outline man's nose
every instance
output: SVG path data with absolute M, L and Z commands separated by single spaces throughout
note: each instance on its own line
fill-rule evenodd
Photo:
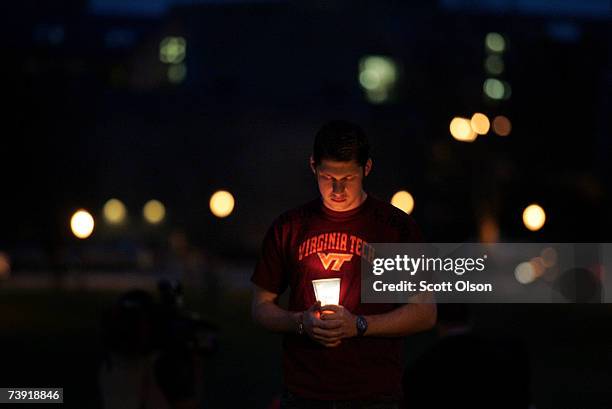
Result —
M 345 186 L 346 185 L 342 182 L 338 181 L 334 181 L 333 184 L 333 193 L 339 194 L 344 192 Z

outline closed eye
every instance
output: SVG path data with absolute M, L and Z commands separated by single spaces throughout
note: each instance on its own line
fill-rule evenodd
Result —
M 339 180 L 335 178 L 328 175 L 319 175 L 325 180 L 330 181 L 334 180 L 333 181 L 345 182 L 350 181 L 354 179 L 354 176 L 350 176 L 339 179 Z

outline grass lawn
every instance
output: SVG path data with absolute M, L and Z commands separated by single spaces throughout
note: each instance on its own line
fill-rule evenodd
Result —
M 105 308 L 111 305 L 119 293 L 107 291 L 103 292 L 48 290 L 0 290 L 0 335 L 3 357 L 0 373 L 0 385 L 11 386 L 49 386 L 64 387 L 64 407 L 87 408 L 98 408 L 97 371 L 101 350 L 99 320 Z M 187 305 L 200 313 L 203 317 L 220 326 L 219 350 L 206 360 L 205 374 L 206 408 L 264 408 L 279 390 L 280 380 L 280 337 L 260 330 L 251 323 L 249 307 L 250 293 L 231 293 L 218 298 L 216 304 L 205 294 L 187 294 Z

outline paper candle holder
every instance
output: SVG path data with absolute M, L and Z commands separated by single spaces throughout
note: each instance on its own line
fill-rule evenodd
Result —
M 340 288 L 341 278 L 330 278 L 324 279 L 312 280 L 315 296 L 317 301 L 320 301 L 322 306 L 327 305 L 339 305 Z

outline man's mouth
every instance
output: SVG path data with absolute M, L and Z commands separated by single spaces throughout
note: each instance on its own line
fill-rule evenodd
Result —
M 335 202 L 342 202 L 346 201 L 346 197 L 331 197 L 331 200 Z

